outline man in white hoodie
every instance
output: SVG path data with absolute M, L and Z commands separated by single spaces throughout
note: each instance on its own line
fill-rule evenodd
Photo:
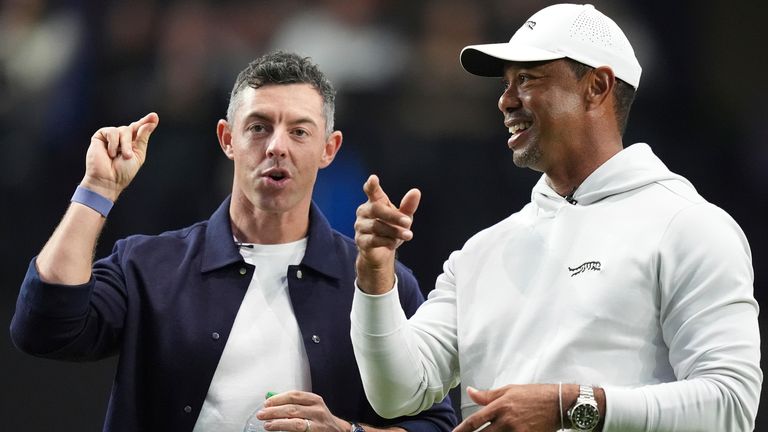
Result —
M 622 133 L 642 71 L 629 42 L 615 22 L 589 5 L 559 4 L 542 9 L 523 24 L 508 43 L 468 46 L 461 53 L 462 66 L 473 75 L 502 76 L 507 85 L 499 100 L 516 165 L 544 172 L 532 192 L 532 201 L 515 214 L 470 238 L 462 249 L 451 254 L 428 300 L 409 321 L 399 306 L 393 268 L 396 248 L 413 237 L 411 225 L 421 192 L 411 189 L 396 208 L 373 175 L 364 186 L 369 201 L 359 207 L 356 228 L 358 289 L 353 303 L 351 334 L 366 393 L 374 409 L 385 417 L 421 412 L 460 383 L 466 391 L 461 402 L 464 419 L 455 432 L 516 430 L 545 431 L 564 429 L 579 431 L 740 431 L 753 429 L 761 390 L 760 345 L 750 248 L 742 231 L 727 213 L 704 200 L 686 179 L 669 171 L 644 142 L 623 148 Z

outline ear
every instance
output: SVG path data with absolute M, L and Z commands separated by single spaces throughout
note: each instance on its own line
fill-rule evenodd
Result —
M 219 142 L 222 149 L 225 154 L 230 160 L 234 160 L 234 155 L 232 147 L 232 134 L 230 126 L 226 120 L 220 119 L 217 124 L 217 128 L 216 131 Z
M 321 169 L 326 167 L 330 165 L 341 146 L 343 138 L 342 133 L 338 130 L 331 133 L 325 143 L 320 166 Z
M 593 109 L 599 106 L 603 106 L 607 102 L 613 100 L 610 97 L 616 84 L 616 79 L 614 73 L 611 68 L 603 66 L 594 69 L 590 72 L 587 83 L 588 86 L 586 96 L 589 109 Z

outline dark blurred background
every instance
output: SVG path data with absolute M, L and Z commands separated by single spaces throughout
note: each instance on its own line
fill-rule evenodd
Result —
M 346 137 L 339 158 L 320 177 L 315 197 L 338 230 L 351 234 L 355 207 L 364 200 L 360 186 L 369 173 L 378 173 L 386 190 L 397 200 L 410 187 L 419 187 L 424 194 L 414 227 L 416 238 L 401 249 L 400 258 L 414 270 L 426 294 L 441 269 L 443 260 L 472 234 L 506 217 L 526 203 L 538 174 L 514 167 L 506 145 L 507 133 L 495 104 L 502 88 L 498 80 L 477 78 L 464 72 L 457 61 L 460 49 L 467 44 L 506 41 L 531 13 L 552 2 L 533 0 L 435 0 L 127 1 L 5 0 L 0 3 L 0 212 L 0 321 L 7 330 L 25 269 L 55 227 L 83 173 L 85 151 L 92 133 L 101 126 L 126 124 L 153 110 L 162 120 L 151 141 L 146 165 L 112 211 L 96 255 L 107 255 L 116 239 L 135 233 L 158 233 L 206 219 L 232 187 L 229 162 L 220 151 L 215 134 L 215 122 L 224 115 L 234 77 L 255 56 L 277 49 L 293 50 L 313 57 L 338 88 L 337 126 Z M 606 0 L 593 3 L 619 23 L 632 41 L 644 71 L 624 143 L 647 142 L 672 170 L 689 178 L 704 197 L 728 211 L 745 231 L 752 245 L 757 300 L 766 303 L 761 288 L 766 272 L 768 171 L 766 88 L 766 7 L 763 3 L 708 0 L 693 2 Z M 4 431 L 95 431 L 101 428 L 116 359 L 87 364 L 65 363 L 33 358 L 14 350 L 6 330 L 0 333 L 0 428 Z M 761 411 L 756 430 L 768 422 Z

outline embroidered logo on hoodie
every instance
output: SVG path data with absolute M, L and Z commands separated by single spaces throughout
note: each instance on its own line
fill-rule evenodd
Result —
M 588 261 L 574 268 L 568 267 L 568 269 L 571 273 L 571 277 L 578 275 L 586 271 L 601 271 L 601 262 L 597 261 Z

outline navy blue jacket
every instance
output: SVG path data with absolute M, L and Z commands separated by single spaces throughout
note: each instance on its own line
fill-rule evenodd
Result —
M 233 240 L 227 198 L 208 220 L 183 229 L 154 236 L 132 236 L 117 242 L 111 255 L 94 263 L 92 279 L 87 284 L 74 286 L 47 284 L 41 280 L 32 261 L 22 285 L 11 326 L 12 340 L 21 350 L 37 356 L 75 361 L 94 360 L 120 354 L 104 427 L 104 431 L 192 431 L 254 269 L 244 261 Z M 350 311 L 354 288 L 356 248 L 353 241 L 332 229 L 318 208 L 312 204 L 307 247 L 302 263 L 287 270 L 290 297 L 309 361 L 313 392 L 321 395 L 332 413 L 343 419 L 380 426 L 395 424 L 414 432 L 449 432 L 457 421 L 448 399 L 417 416 L 386 420 L 376 415 L 365 397 L 350 340 Z M 410 270 L 398 263 L 399 293 L 404 310 L 410 316 L 424 299 Z

